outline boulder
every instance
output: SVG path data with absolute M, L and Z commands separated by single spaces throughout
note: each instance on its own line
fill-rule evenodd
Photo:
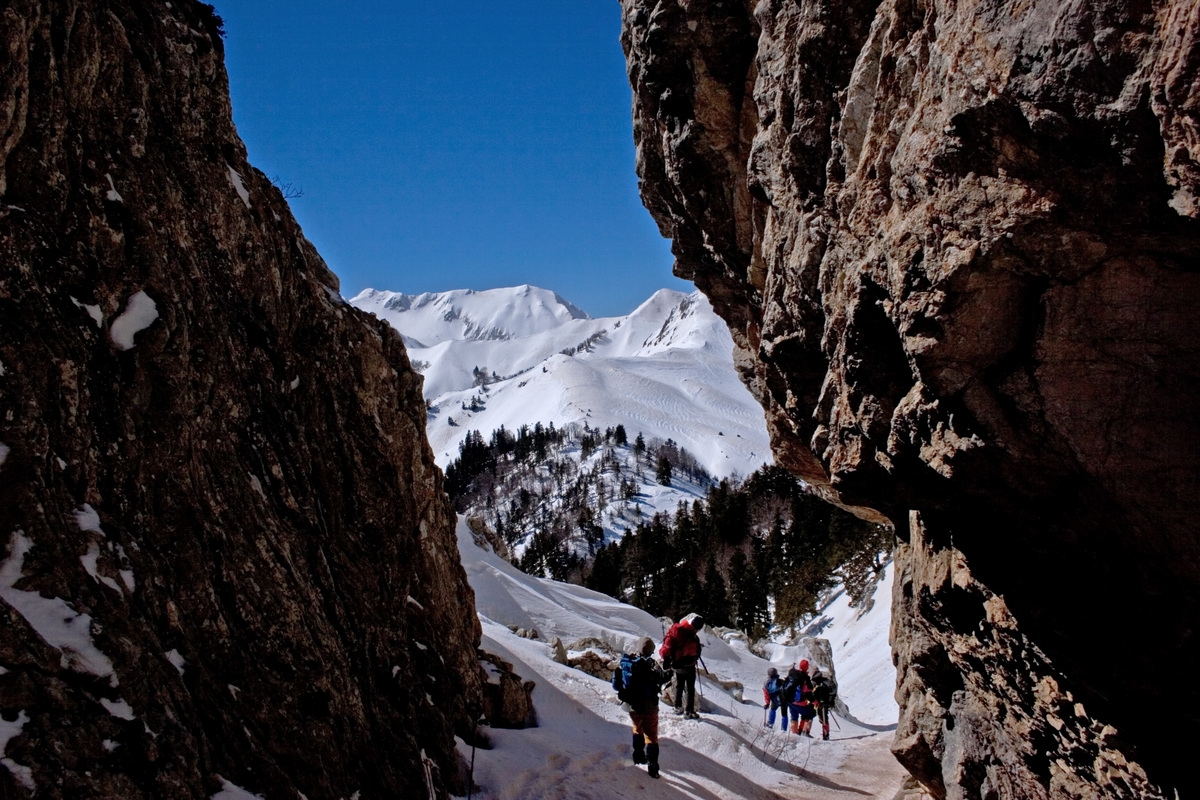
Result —
M 582 651 L 578 656 L 568 657 L 567 665 L 605 681 L 611 681 L 614 673 L 619 668 L 620 660 L 609 655 L 604 654 L 591 649 Z
M 531 693 L 537 684 L 533 681 L 525 681 L 513 671 L 512 664 L 493 654 L 480 652 L 480 660 L 488 679 L 483 688 L 483 713 L 489 725 L 494 728 L 521 729 L 537 726 L 537 716 Z

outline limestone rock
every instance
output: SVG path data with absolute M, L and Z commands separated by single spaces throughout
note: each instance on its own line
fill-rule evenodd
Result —
M 519 637 L 532 640 L 538 640 L 540 636 L 537 630 L 532 628 L 525 628 L 515 625 L 509 625 L 508 627 L 510 631 Z
M 568 655 L 565 647 L 559 637 L 556 636 L 552 644 L 552 659 L 557 663 L 565 665 L 568 663 Z
M 589 649 L 583 651 L 576 656 L 569 656 L 567 662 L 569 666 L 606 681 L 611 681 L 620 664 L 620 659 Z
M 486 550 L 490 550 L 502 559 L 509 560 L 509 551 L 507 545 L 502 538 L 489 528 L 485 520 L 478 516 L 472 516 L 466 519 L 476 545 Z
M 513 670 L 512 664 L 493 654 L 484 652 L 479 655 L 489 679 L 484 685 L 483 711 L 489 725 L 495 728 L 520 729 L 537 726 L 537 717 L 532 698 L 535 681 L 523 681 Z
M 200 798 L 220 792 L 222 779 L 268 797 L 427 797 L 423 753 L 439 797 L 457 789 L 454 735 L 471 729 L 467 706 L 482 694 L 475 648 L 481 634 L 454 538 L 454 517 L 426 440 L 420 376 L 411 370 L 400 338 L 384 324 L 342 302 L 335 278 L 301 232 L 280 192 L 251 165 L 232 125 L 218 20 L 209 6 L 189 0 L 105 0 L 101 2 L 12 0 L 0 12 L 0 516 L 0 716 L 21 730 L 7 742 L 0 792 L 5 797 Z
M 1200 216 L 1196 102 L 1200 92 L 1200 7 L 1189 0 L 1088 4 L 929 0 L 761 0 L 756 3 L 623 0 L 623 42 L 634 96 L 634 129 L 642 199 L 673 244 L 676 274 L 695 281 L 732 328 L 741 373 L 766 410 L 776 459 L 842 506 L 895 525 L 900 539 L 893 634 L 902 716 L 896 747 L 901 759 L 934 796 L 1061 797 L 1153 797 L 1160 787 L 1200 792 L 1180 731 L 1200 728 L 1200 639 L 1200 567 L 1194 521 L 1200 516 L 1200 421 L 1193 392 L 1200 383 Z M 1146 631 L 1144 647 L 1119 649 L 1114 632 Z

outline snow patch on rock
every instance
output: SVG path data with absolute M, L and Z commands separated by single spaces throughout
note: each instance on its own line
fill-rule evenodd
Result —
M 144 291 L 139 291 L 129 298 L 124 312 L 114 320 L 110 329 L 110 337 L 113 343 L 121 350 L 129 350 L 135 346 L 134 338 L 136 334 L 148 328 L 159 316 L 156 304 Z
M 15 588 L 15 584 L 21 579 L 24 559 L 33 546 L 32 541 L 21 530 L 12 533 L 9 544 L 9 556 L 0 566 L 0 597 L 18 612 L 47 644 L 62 652 L 62 667 L 110 679 L 110 685 L 116 685 L 117 681 L 111 661 L 96 646 L 92 638 L 92 618 L 75 610 L 65 600 L 55 597 L 47 598 L 35 591 L 26 591 Z
M 248 209 L 251 207 L 248 190 L 245 187 L 241 175 L 230 166 L 227 166 L 229 178 L 239 197 Z

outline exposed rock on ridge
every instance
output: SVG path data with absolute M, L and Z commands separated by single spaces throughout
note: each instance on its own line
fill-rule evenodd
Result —
M 766 407 L 777 459 L 842 504 L 894 522 L 901 537 L 893 635 L 902 714 L 895 747 L 899 758 L 935 797 L 1149 797 L 1165 785 L 1195 797 L 1198 779 L 1186 769 L 1187 732 L 1200 727 L 1200 649 L 1194 628 L 1200 616 L 1200 490 L 1200 423 L 1193 394 L 1200 381 L 1200 238 L 1198 102 L 1200 95 L 1200 5 L 1179 0 L 1141 3 L 880 2 L 623 0 L 623 39 L 634 96 L 634 128 L 643 200 L 673 244 L 677 274 L 694 280 L 732 327 L 744 376 Z M 1127 650 L 1116 643 L 1129 630 L 1145 631 L 1147 641 Z
M 228 781 L 269 798 L 426 797 L 459 788 L 453 734 L 472 725 L 466 704 L 481 698 L 477 618 L 455 543 L 453 514 L 425 438 L 421 378 L 411 370 L 400 338 L 386 325 L 342 302 L 336 280 L 301 232 L 279 191 L 249 164 L 231 120 L 221 43 L 211 8 L 191 0 L 103 0 L 99 2 L 13 0 L 0 13 L 0 600 L 0 723 L 5 739 L 0 785 L 3 797 L 208 798 Z

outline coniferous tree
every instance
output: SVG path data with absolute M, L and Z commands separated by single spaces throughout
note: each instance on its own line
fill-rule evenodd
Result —
M 656 471 L 656 479 L 659 484 L 666 486 L 670 486 L 672 477 L 672 464 L 665 454 L 659 456 Z
M 614 543 L 600 547 L 596 553 L 584 584 L 591 589 L 615 597 L 621 597 L 621 557 L 619 544 Z
M 704 614 L 706 620 L 714 626 L 729 626 L 732 622 L 730 613 L 731 609 L 726 582 L 717 566 L 715 554 L 710 552 L 705 573 L 703 592 Z

